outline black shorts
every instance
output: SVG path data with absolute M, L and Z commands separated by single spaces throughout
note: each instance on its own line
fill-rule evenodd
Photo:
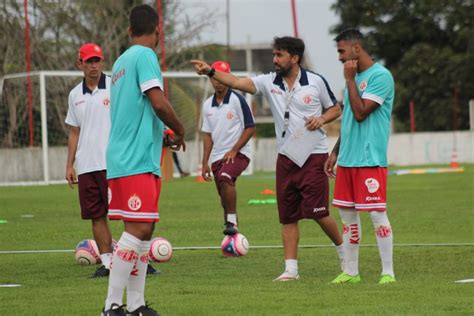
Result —
M 93 219 L 101 217 L 107 214 L 108 210 L 108 188 L 105 169 L 104 170 L 81 174 L 78 177 L 79 199 L 80 203 L 82 219 Z

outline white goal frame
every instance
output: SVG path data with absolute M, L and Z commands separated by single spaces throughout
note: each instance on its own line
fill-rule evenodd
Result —
M 5 80 L 32 77 L 38 76 L 39 80 L 40 98 L 41 137 L 43 176 L 41 181 L 5 182 L 0 182 L 0 186 L 21 185 L 43 185 L 65 183 L 65 180 L 54 179 L 50 179 L 49 172 L 49 153 L 47 117 L 46 82 L 46 77 L 83 77 L 83 71 L 48 71 L 43 70 L 39 71 L 33 71 L 29 73 L 26 72 L 10 74 L 0 77 L 0 97 L 3 96 L 3 89 Z M 202 102 L 208 97 L 211 90 L 209 81 L 206 76 L 200 76 L 193 72 L 181 72 L 170 71 L 162 73 L 164 78 L 178 78 L 201 79 L 204 92 L 204 96 Z M 240 77 L 249 77 L 254 74 L 247 72 L 233 72 L 234 75 Z M 252 160 L 245 174 L 253 174 L 253 163 Z M 252 94 L 247 94 L 246 99 L 249 104 L 252 104 Z M 253 150 L 254 144 L 253 139 L 250 141 Z M 196 146 L 199 146 L 198 138 L 196 138 Z M 110 76 L 110 71 L 103 71 Z M 199 124 L 201 124 L 201 118 L 199 118 Z M 199 148 L 196 153 L 200 153 Z M 196 170 L 199 168 L 196 164 Z M 195 174 L 195 172 L 190 173 Z

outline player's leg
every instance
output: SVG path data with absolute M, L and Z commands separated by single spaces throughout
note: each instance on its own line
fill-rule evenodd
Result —
M 332 215 L 328 215 L 328 216 L 316 219 L 316 221 L 324 232 L 330 238 L 334 245 L 340 261 L 341 270 L 344 271 L 344 253 L 343 238 L 340 233 L 336 222 Z
M 339 208 L 339 212 L 343 226 L 343 253 L 344 259 L 343 272 L 331 282 L 336 284 L 343 283 L 357 283 L 361 281 L 359 274 L 358 264 L 359 248 L 361 237 L 360 219 L 358 213 L 355 209 L 355 199 L 353 191 L 353 172 L 352 168 L 346 168 L 337 166 L 337 169 L 333 203 L 334 206 Z
M 103 265 L 98 268 L 92 276 L 93 277 L 104 277 L 109 275 L 109 271 L 112 254 L 112 237 L 107 220 L 108 203 L 107 196 L 107 183 L 105 170 L 103 170 L 79 175 L 79 196 L 82 218 L 87 219 L 91 219 L 93 237 L 97 244 Z
M 285 266 L 284 272 L 272 281 L 290 281 L 299 279 L 297 255 L 299 236 L 299 229 L 298 222 L 301 218 L 300 207 L 301 201 L 301 197 L 297 189 L 293 184 L 299 167 L 286 157 L 282 155 L 278 155 L 276 169 L 276 183 L 279 220 L 282 225 L 282 238 L 284 250 Z
M 154 222 L 158 221 L 159 216 L 157 206 L 161 185 L 161 180 L 153 174 L 142 174 L 109 180 L 111 198 L 108 218 L 125 220 L 125 230 L 117 244 L 113 257 L 109 283 L 108 294 L 104 310 L 111 308 L 113 304 L 122 305 L 123 291 L 127 286 L 128 311 L 134 311 L 141 308 L 148 309 L 144 300 L 145 277 L 147 269 L 149 247 L 154 227 Z
M 382 212 L 378 211 L 373 211 L 369 213 L 374 226 L 379 252 L 382 264 L 382 270 L 380 283 L 390 283 L 395 282 L 395 277 L 393 269 L 393 236 L 391 227 L 387 215 L 386 211 Z

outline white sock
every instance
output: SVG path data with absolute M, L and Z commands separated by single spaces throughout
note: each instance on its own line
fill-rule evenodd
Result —
M 150 241 L 141 241 L 141 248 L 139 254 L 139 258 L 136 262 L 136 264 L 133 269 L 127 284 L 127 307 L 128 311 L 134 311 L 145 304 L 144 294 L 147 269 L 148 261 L 149 260 L 148 255 L 150 247 Z
M 237 225 L 237 214 L 227 214 L 227 221 L 234 224 L 235 225 Z
M 285 262 L 285 271 L 286 271 L 293 275 L 298 275 L 298 264 L 297 259 L 286 259 Z
M 374 227 L 381 260 L 382 264 L 382 274 L 386 274 L 394 276 L 393 265 L 393 236 L 391 227 L 387 216 L 386 211 L 382 212 L 372 211 L 370 214 Z
M 360 225 L 360 218 L 358 212 L 354 209 L 339 209 L 340 214 L 343 225 L 343 236 L 344 268 L 344 272 L 352 276 L 355 276 L 359 274 L 358 262 L 359 250 L 359 246 L 362 235 Z
M 113 254 L 110 270 L 108 293 L 105 305 L 105 310 L 109 310 L 113 303 L 120 305 L 122 305 L 123 293 L 128 281 L 130 274 L 137 259 L 141 244 L 141 240 L 124 231 L 121 237 L 117 244 L 117 247 Z
M 344 271 L 344 243 L 338 246 L 335 245 L 335 248 L 336 250 L 340 261 L 341 271 Z
M 110 269 L 110 266 L 112 258 L 112 253 L 102 253 L 104 254 L 100 254 L 100 256 L 102 263 L 105 267 L 105 268 Z

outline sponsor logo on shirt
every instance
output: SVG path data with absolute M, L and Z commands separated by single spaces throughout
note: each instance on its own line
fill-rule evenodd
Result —
M 85 100 L 83 100 L 73 103 L 76 105 L 74 106 L 79 106 L 81 104 L 85 103 Z
M 130 197 L 128 201 L 128 206 L 132 211 L 136 211 L 141 208 L 142 204 L 141 199 L 136 195 L 134 195 Z
M 112 79 L 112 84 L 115 84 L 116 81 L 122 77 L 125 73 L 125 69 L 122 69 L 117 72 L 118 73 L 113 74 Z
M 275 89 L 271 89 L 271 93 L 281 95 L 283 95 L 283 92 L 279 90 Z
M 373 193 L 377 191 L 379 189 L 380 185 L 378 181 L 376 179 L 372 178 L 367 178 L 365 181 L 365 185 L 366 185 L 369 192 L 369 193 Z
M 365 80 L 363 81 L 359 84 L 359 89 L 360 91 L 364 91 L 367 87 L 367 81 Z
M 312 103 L 313 99 L 311 95 L 307 95 L 303 97 L 303 102 L 307 105 Z

